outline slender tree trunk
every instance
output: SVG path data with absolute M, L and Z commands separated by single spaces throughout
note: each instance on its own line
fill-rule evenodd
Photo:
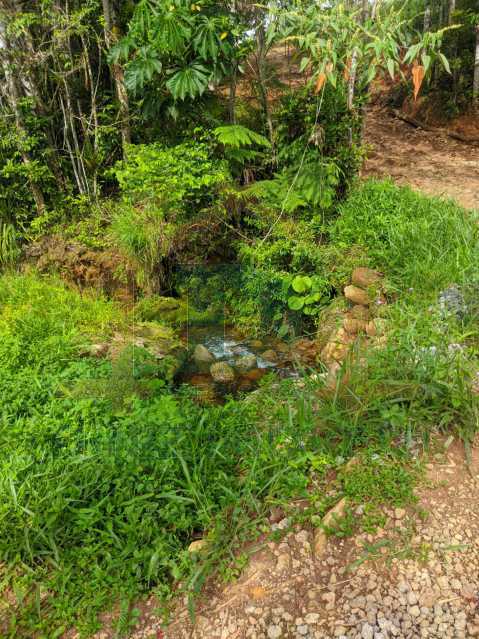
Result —
M 236 123 L 236 101 L 237 79 L 237 65 L 235 61 L 230 81 L 229 92 L 228 105 L 229 121 L 232 125 Z
M 362 14 L 361 18 L 363 23 L 365 23 L 369 17 L 370 9 L 370 4 L 369 0 L 362 0 Z
M 120 127 L 121 129 L 123 155 L 126 156 L 127 145 L 131 143 L 131 135 L 129 105 L 128 93 L 125 86 L 123 69 L 120 64 L 112 62 L 110 65 L 111 72 L 115 86 L 116 93 L 119 104 Z M 110 49 L 117 39 L 117 27 L 115 17 L 115 12 L 111 0 L 102 0 L 105 29 L 105 40 L 107 48 Z
M 258 26 L 256 31 L 257 51 L 257 68 L 258 84 L 260 99 L 266 122 L 269 134 L 270 141 L 274 150 L 274 132 L 270 106 L 268 101 L 266 71 L 266 53 L 267 55 L 265 39 L 266 37 L 263 21 Z
M 475 108 L 479 110 L 479 23 L 476 27 L 476 37 L 475 60 L 474 68 L 473 89 L 473 100 Z
M 93 140 L 94 162 L 93 185 L 93 196 L 98 197 L 98 168 L 99 134 L 99 123 L 97 105 L 97 96 L 98 82 L 94 81 L 93 71 L 90 61 L 89 48 L 83 36 L 81 36 L 81 40 L 84 52 L 85 69 L 86 73 L 87 83 L 90 93 L 90 116 L 89 120 L 86 124 L 84 135 L 89 137 L 91 128 L 93 126 Z M 98 54 L 101 55 L 101 49 Z
M 456 9 L 456 0 L 449 0 L 448 22 L 449 25 L 453 24 L 452 23 L 452 18 L 454 13 Z
M 426 33 L 430 31 L 431 27 L 431 9 L 429 5 L 427 5 L 424 14 L 423 32 Z
M 357 52 L 358 51 L 354 50 L 352 55 L 348 81 L 347 104 L 348 110 L 353 110 L 355 91 L 355 87 L 357 67 Z

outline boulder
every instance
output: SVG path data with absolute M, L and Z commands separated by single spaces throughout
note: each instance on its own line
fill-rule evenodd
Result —
M 350 334 L 355 335 L 361 332 L 366 332 L 368 324 L 366 321 L 346 317 L 344 320 L 343 325 L 345 331 Z
M 278 361 L 278 357 L 277 354 L 274 350 L 270 349 L 265 351 L 262 354 L 263 359 L 269 362 L 273 363 Z
M 214 381 L 219 383 L 226 384 L 233 382 L 235 378 L 235 374 L 233 369 L 228 363 L 224 362 L 217 362 L 211 365 L 210 370 L 211 375 Z
M 350 314 L 353 319 L 364 321 L 368 321 L 370 318 L 370 313 L 368 308 L 364 306 L 360 305 L 355 305 L 350 309 Z
M 368 306 L 371 304 L 371 300 L 368 294 L 365 290 L 354 285 L 350 285 L 345 287 L 344 292 L 345 297 L 354 304 L 364 306 Z
M 235 360 L 235 365 L 237 369 L 241 372 L 246 372 L 257 367 L 257 357 L 253 354 L 247 354 Z
M 215 360 L 215 358 L 205 346 L 201 344 L 197 344 L 194 350 L 193 357 L 195 363 L 199 366 L 206 364 L 212 364 Z
M 353 285 L 366 289 L 372 286 L 376 285 L 382 280 L 383 274 L 377 271 L 364 267 L 359 267 L 353 270 L 352 277 L 352 281 Z

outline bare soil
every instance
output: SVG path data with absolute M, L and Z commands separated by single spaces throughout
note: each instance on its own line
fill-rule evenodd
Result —
M 479 209 L 479 146 L 469 145 L 453 139 L 446 135 L 440 135 L 414 127 L 389 115 L 386 109 L 374 106 L 367 116 L 365 140 L 370 150 L 362 172 L 364 177 L 390 177 L 399 184 L 406 184 L 427 194 L 455 199 L 467 209 Z M 450 127 L 467 133 L 475 129 L 470 118 Z
M 474 448 L 468 465 L 461 443 L 456 442 L 449 446 L 442 439 L 431 454 L 425 481 L 417 490 L 418 504 L 408 509 L 384 508 L 388 523 L 374 534 L 363 533 L 349 538 L 330 538 L 326 552 L 320 556 L 315 555 L 313 541 L 314 531 L 296 526 L 277 542 L 263 538 L 237 581 L 231 584 L 212 583 L 198 603 L 196 621 L 192 623 L 185 602 L 179 600 L 167 631 L 161 628 L 161 619 L 154 615 L 152 600 L 146 608 L 142 628 L 131 635 L 136 639 L 247 639 L 384 639 L 391 637 L 418 639 L 428 637 L 464 639 L 479 636 L 479 448 Z

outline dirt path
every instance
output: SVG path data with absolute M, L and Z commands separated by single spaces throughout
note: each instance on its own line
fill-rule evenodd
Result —
M 169 630 L 161 631 L 159 620 L 153 616 L 143 629 L 133 634 L 134 638 L 179 639 L 384 639 L 394 637 L 401 639 L 466 639 L 479 636 L 479 448 L 474 448 L 471 467 L 467 468 L 461 446 L 454 443 L 450 448 L 437 452 L 427 467 L 427 481 L 418 491 L 419 502 L 414 509 L 386 509 L 387 524 L 373 535 L 365 533 L 348 539 L 330 538 L 325 552 L 319 556 L 314 552 L 313 531 L 297 525 L 278 542 L 263 541 L 239 579 L 231 585 L 218 584 L 206 592 L 199 605 L 196 624 L 192 626 L 185 605 L 178 605 Z M 284 519 L 270 528 L 289 525 Z
M 399 183 L 409 185 L 428 194 L 451 197 L 467 208 L 479 210 L 479 147 L 465 144 L 446 136 L 442 136 L 415 128 L 398 119 L 391 117 L 384 109 L 374 108 L 369 113 L 366 126 L 366 143 L 370 145 L 371 149 L 363 171 L 363 175 L 377 177 L 390 176 Z

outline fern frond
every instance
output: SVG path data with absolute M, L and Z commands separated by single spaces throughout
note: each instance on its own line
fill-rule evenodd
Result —
M 235 124 L 236 125 L 230 125 L 217 127 L 214 131 L 214 133 L 220 143 L 227 147 L 234 149 L 239 149 L 255 145 L 267 148 L 272 147 L 268 139 L 262 135 L 243 126 Z

